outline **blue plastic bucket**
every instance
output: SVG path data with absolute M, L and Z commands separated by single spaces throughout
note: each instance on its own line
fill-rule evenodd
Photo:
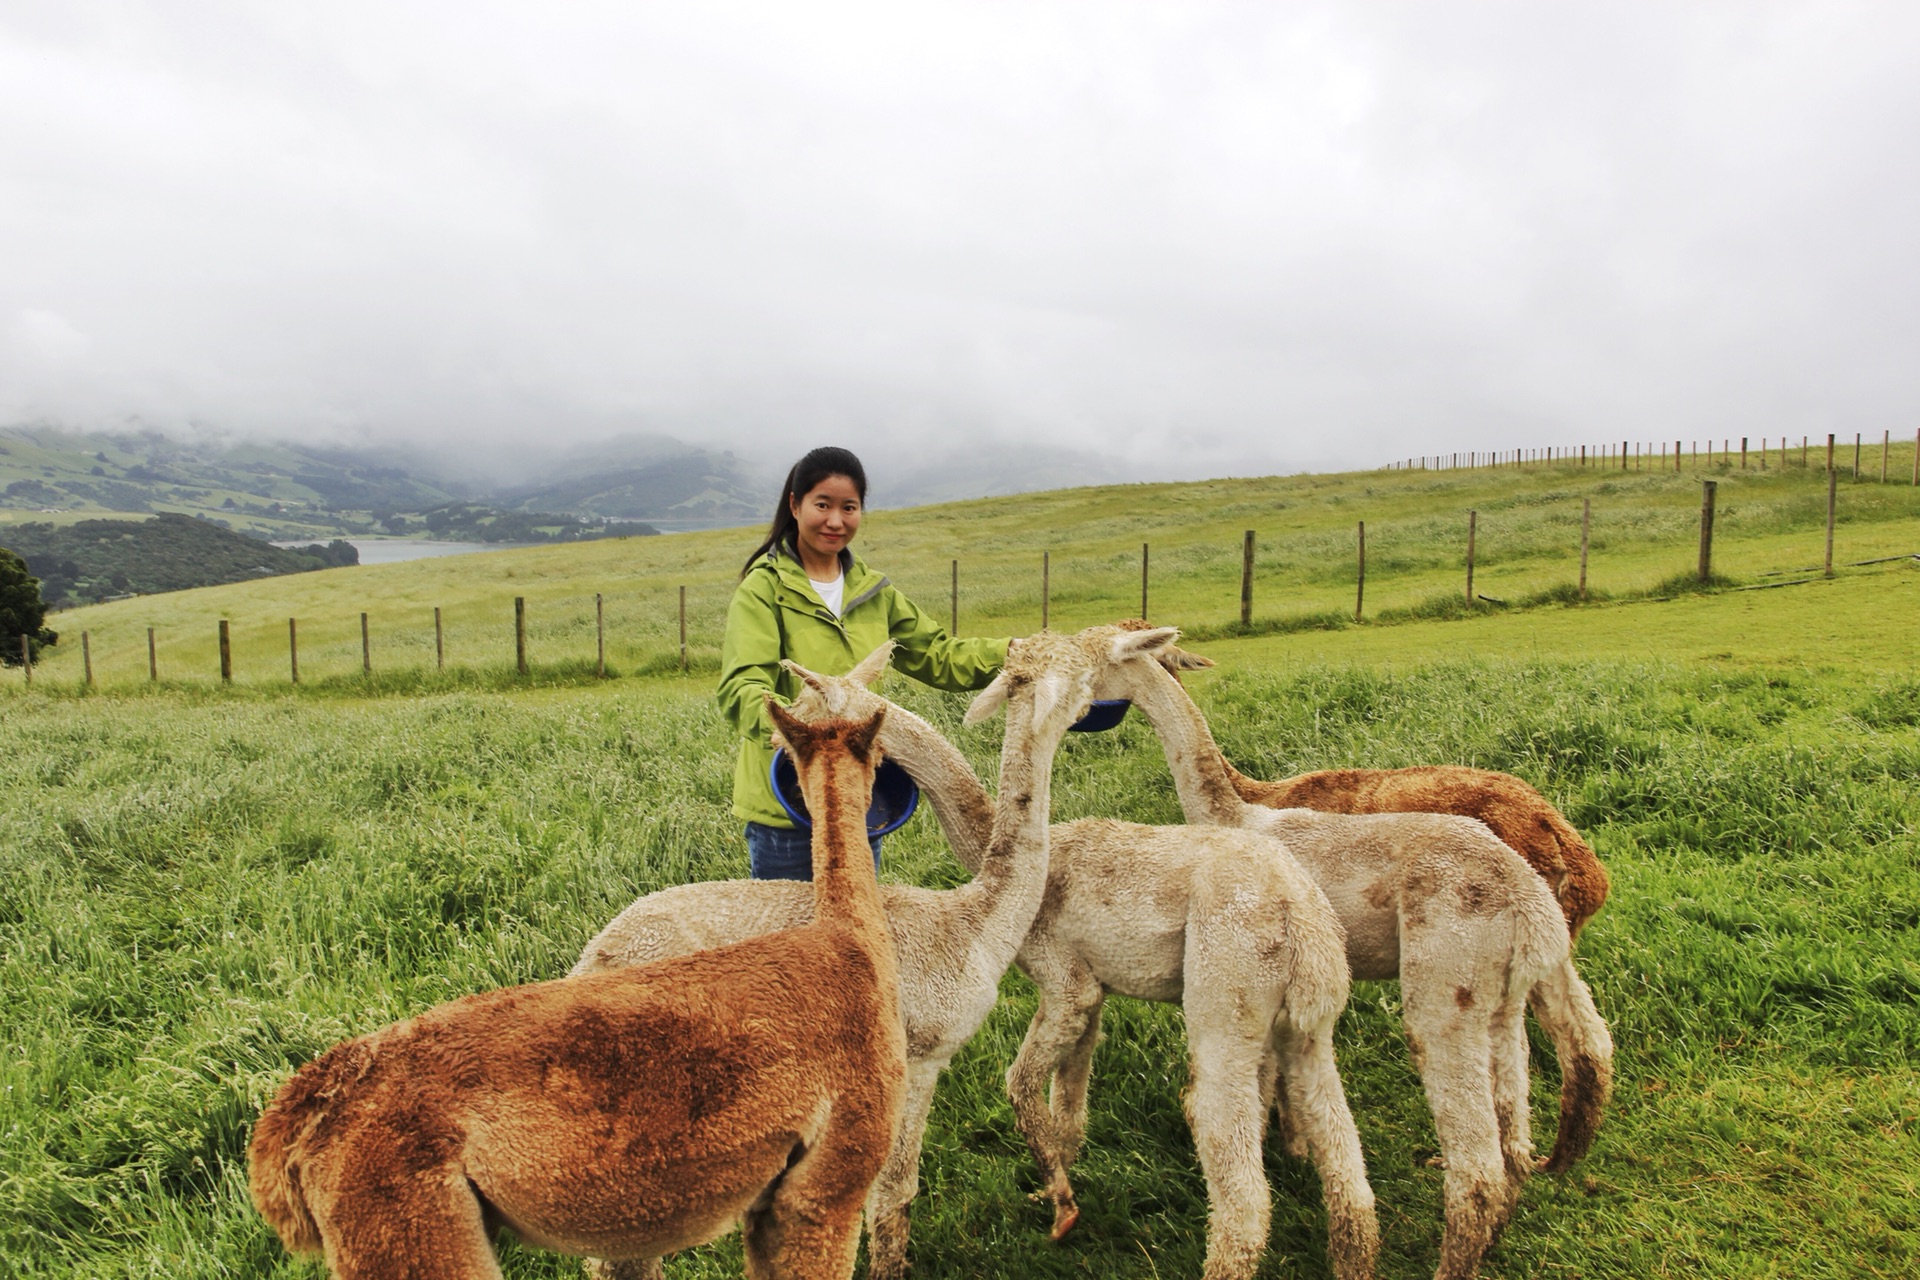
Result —
M 889 834 L 905 824 L 916 811 L 920 795 L 918 786 L 904 768 L 890 759 L 884 759 L 876 772 L 871 802 L 866 816 L 869 837 L 875 838 Z M 775 797 L 799 829 L 811 831 L 812 823 L 800 788 L 796 769 L 786 750 L 780 747 L 773 756 L 769 777 Z
M 1094 700 L 1085 715 L 1069 727 L 1071 732 L 1098 732 L 1112 729 L 1122 721 L 1131 705 L 1128 699 Z

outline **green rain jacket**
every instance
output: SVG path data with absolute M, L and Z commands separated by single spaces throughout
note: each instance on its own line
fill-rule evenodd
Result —
M 763 697 L 770 691 L 785 705 L 798 695 L 801 682 L 778 664 L 784 657 L 820 674 L 843 675 L 889 638 L 895 642 L 892 667 L 942 691 L 982 689 L 1006 662 L 1007 638 L 954 638 L 849 550 L 839 552 L 844 579 L 843 614 L 837 619 L 819 598 L 791 547 L 783 546 L 762 556 L 739 583 L 730 603 L 723 642 L 718 704 L 741 738 L 733 782 L 733 812 L 743 820 L 791 830 L 794 825 L 775 797 L 769 780 L 772 726 Z

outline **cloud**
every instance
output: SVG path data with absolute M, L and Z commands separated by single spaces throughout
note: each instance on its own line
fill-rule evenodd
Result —
M 240 433 L 450 442 L 571 441 L 639 430 L 783 456 L 822 438 L 904 458 L 1022 445 L 1098 453 L 1146 476 L 1369 465 L 1416 453 L 1610 439 L 1802 432 L 1815 423 L 1899 419 L 1914 403 L 1916 149 L 1920 12 L 1882 6 L 1031 4 L 400 5 L 347 0 L 323 7 L 68 5 L 0 18 L 0 239 L 20 247 L 0 280 L 6 366 L 0 420 L 211 422 Z

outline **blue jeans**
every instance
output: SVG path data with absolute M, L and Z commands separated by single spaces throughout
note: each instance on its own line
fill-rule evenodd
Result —
M 811 831 L 794 828 L 777 828 L 749 821 L 744 829 L 750 858 L 750 876 L 757 880 L 812 881 Z M 881 860 L 881 838 L 869 837 L 877 876 Z

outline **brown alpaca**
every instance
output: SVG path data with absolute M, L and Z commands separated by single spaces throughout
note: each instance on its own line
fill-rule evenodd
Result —
M 470 1280 L 501 1275 L 488 1236 L 503 1224 L 540 1248 L 617 1259 L 657 1256 L 709 1240 L 742 1222 L 748 1276 L 845 1278 L 852 1274 L 863 1198 L 887 1155 L 903 1094 L 905 1045 L 898 1005 L 896 963 L 863 830 L 883 716 L 805 724 L 775 705 L 770 709 L 797 765 L 814 822 L 815 923 L 632 969 L 534 984 L 459 999 L 331 1049 L 288 1081 L 257 1123 L 250 1148 L 252 1198 L 292 1252 L 322 1251 L 338 1280 Z

